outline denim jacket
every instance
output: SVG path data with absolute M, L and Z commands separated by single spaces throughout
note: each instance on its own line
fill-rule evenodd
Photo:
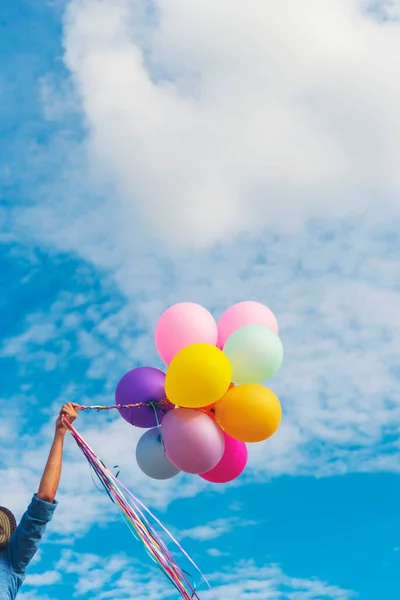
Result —
M 5 548 L 0 550 L 0 600 L 14 600 L 26 576 L 26 570 L 37 550 L 41 539 L 47 524 L 52 518 L 55 509 L 57 505 L 57 500 L 52 504 L 37 498 L 35 494 L 31 502 L 23 516 L 17 528 Z

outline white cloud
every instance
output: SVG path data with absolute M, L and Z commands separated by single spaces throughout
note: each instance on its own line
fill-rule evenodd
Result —
M 139 600 L 155 600 L 161 597 L 169 598 L 174 596 L 174 587 L 169 588 L 168 582 L 159 575 L 156 577 L 152 567 L 145 575 L 138 572 L 136 563 L 122 555 L 109 555 L 105 558 L 94 554 L 81 554 L 68 551 L 64 551 L 61 560 L 57 563 L 56 568 L 72 577 L 76 576 L 76 582 L 74 586 L 75 596 L 80 597 L 95 593 L 98 600 L 115 599 L 130 600 L 134 589 L 135 597 Z
M 51 597 L 41 591 L 38 594 L 36 590 L 32 590 L 26 591 L 22 588 L 22 591 L 20 591 L 18 596 L 19 600 L 58 600 L 57 598 Z
M 199 541 L 206 541 L 213 540 L 231 531 L 235 527 L 247 527 L 251 525 L 256 525 L 256 522 L 244 521 L 238 518 L 227 518 L 225 519 L 219 519 L 203 525 L 199 525 L 192 528 L 180 531 L 179 536 L 181 539 L 188 538 Z
M 132 589 L 135 593 L 135 600 L 155 600 L 159 598 L 173 598 L 176 594 L 168 582 L 152 568 L 146 575 L 138 573 L 136 564 L 122 555 L 112 555 L 106 559 L 92 554 L 80 554 L 67 551 L 55 567 L 61 571 L 76 578 L 75 595 L 79 597 L 95 593 L 98 600 L 112 599 L 133 600 Z M 242 561 L 225 571 L 214 574 L 210 580 L 214 592 L 220 600 L 231 600 L 235 598 L 250 600 L 319 600 L 323 598 L 327 600 L 348 600 L 356 596 L 355 592 L 330 585 L 315 578 L 307 579 L 294 578 L 286 575 L 278 565 L 256 566 L 254 562 Z M 198 590 L 201 598 L 210 599 L 214 596 L 206 591 L 203 584 Z
M 236 597 L 245 600 L 322 600 L 348 600 L 357 596 L 356 592 L 330 585 L 315 578 L 309 579 L 293 578 L 285 574 L 278 565 L 269 565 L 260 568 L 251 562 L 242 562 L 228 572 L 215 576 L 219 583 L 213 588 L 219 600 L 231 600 Z M 205 592 L 203 597 L 211 600 L 212 596 L 209 592 Z
M 229 556 L 229 553 L 224 552 L 217 548 L 210 548 L 207 550 L 207 554 L 212 557 L 215 558 L 217 558 L 225 556 Z
M 56 234 L 89 247 L 108 224 L 108 240 L 103 239 L 105 261 L 134 251 L 146 225 L 148 239 L 203 245 L 229 238 L 244 230 L 260 231 L 275 224 L 296 227 L 309 217 L 343 217 L 377 203 L 374 194 L 378 190 L 379 202 L 396 205 L 400 182 L 396 160 L 400 136 L 397 112 L 400 96 L 400 85 L 395 77 L 400 65 L 399 25 L 395 21 L 383 24 L 362 0 L 319 0 L 270 2 L 258 0 L 250 12 L 245 0 L 221 3 L 175 0 L 166 3 L 154 2 L 147 13 L 137 0 L 70 0 L 65 21 L 65 62 L 71 72 L 87 133 L 84 147 L 90 166 L 90 180 L 97 192 L 104 188 L 110 199 L 107 206 L 88 217 L 88 206 L 80 206 L 84 219 Z M 382 3 L 390 13 L 398 5 Z M 57 206 L 58 215 L 65 215 L 62 206 Z M 46 87 L 48 104 L 54 102 Z
M 61 574 L 57 571 L 47 571 L 39 574 L 28 574 L 24 583 L 24 584 L 28 586 L 42 588 L 40 587 L 53 585 L 59 583 L 61 579 Z

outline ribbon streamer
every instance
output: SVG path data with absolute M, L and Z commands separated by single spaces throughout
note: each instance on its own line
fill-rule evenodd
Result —
M 115 405 L 102 405 L 80 406 L 79 410 L 84 411 L 82 410 L 87 410 L 106 411 L 125 408 L 135 408 L 145 406 L 153 406 L 154 408 L 154 403 L 150 402 L 142 402 L 140 403 L 131 404 Z M 156 403 L 158 407 L 165 405 L 171 405 L 170 401 L 166 399 Z
M 126 524 L 137 541 L 141 542 L 150 557 L 170 581 L 185 600 L 200 600 L 195 588 L 188 580 L 187 574 L 179 566 L 173 557 L 170 551 L 150 523 L 149 519 L 153 520 L 168 536 L 179 549 L 196 570 L 211 591 L 211 586 L 199 568 L 172 535 L 141 501 L 132 494 L 113 474 L 99 458 L 71 424 L 63 417 L 63 423 L 73 437 L 113 503 L 117 505 Z M 127 408 L 139 406 L 149 403 L 141 403 L 132 405 L 102 406 L 81 406 L 80 410 L 110 410 L 118 408 Z

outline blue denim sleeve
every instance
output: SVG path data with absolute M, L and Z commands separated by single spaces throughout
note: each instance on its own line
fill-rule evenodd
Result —
M 55 509 L 57 505 L 57 501 L 51 504 L 38 498 L 34 495 L 16 530 L 7 545 L 6 550 L 11 567 L 17 574 L 23 574 L 36 552 L 47 524 L 52 518 Z

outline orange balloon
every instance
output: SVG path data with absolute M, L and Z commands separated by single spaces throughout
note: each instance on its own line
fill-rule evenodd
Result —
M 282 409 L 278 398 L 271 390 L 260 384 L 243 384 L 232 388 L 215 404 L 215 417 L 217 422 L 226 433 L 236 439 L 245 442 L 260 442 L 272 436 L 278 430 L 282 417 Z

